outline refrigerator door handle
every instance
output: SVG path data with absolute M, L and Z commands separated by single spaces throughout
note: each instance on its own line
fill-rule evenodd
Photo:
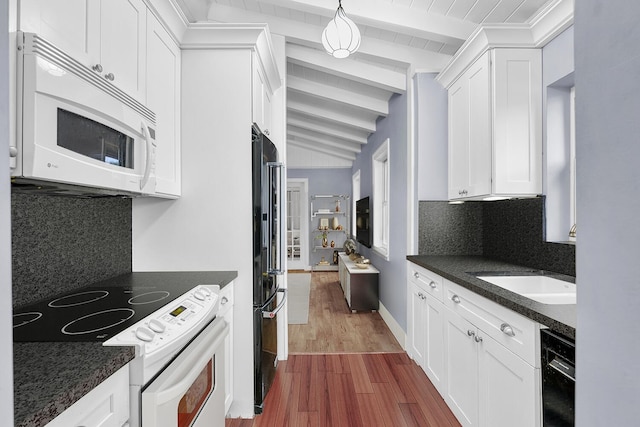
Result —
M 287 298 L 287 289 L 278 289 L 277 293 L 278 292 L 282 292 L 284 294 L 282 299 L 281 301 L 275 309 L 276 310 L 270 311 L 262 311 L 263 318 L 274 318 L 280 310 L 281 310 L 285 303 Z
M 269 237 L 267 246 L 268 274 L 277 275 L 284 275 L 283 253 L 284 241 L 283 242 L 284 234 L 283 230 L 284 222 L 282 217 L 284 214 L 284 196 L 286 193 L 284 190 L 284 164 L 279 162 L 267 162 L 269 182 L 269 188 L 274 190 L 274 194 L 270 195 L 267 222 L 267 229 Z

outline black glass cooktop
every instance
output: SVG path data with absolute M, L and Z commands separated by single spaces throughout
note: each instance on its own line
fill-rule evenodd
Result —
M 193 275 L 177 273 L 132 273 L 69 292 L 14 310 L 13 323 L 14 341 L 21 342 L 48 341 L 104 341 L 156 311 L 200 284 L 216 284 L 196 279 L 205 278 L 197 274 Z

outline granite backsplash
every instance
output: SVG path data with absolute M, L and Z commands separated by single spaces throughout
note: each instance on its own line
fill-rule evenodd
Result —
M 527 199 L 517 199 L 488 202 L 468 202 L 461 204 L 450 204 L 445 201 L 421 201 L 419 205 L 419 255 L 477 255 L 534 268 L 575 276 L 575 245 L 549 242 L 544 241 L 544 197 Z
M 118 275 L 131 272 L 132 260 L 132 199 L 115 197 L 93 198 L 76 198 L 39 194 L 13 193 L 11 198 L 12 232 L 12 268 L 13 306 L 17 307 Z

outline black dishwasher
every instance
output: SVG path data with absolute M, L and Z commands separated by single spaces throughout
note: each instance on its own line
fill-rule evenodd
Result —
M 541 332 L 542 354 L 542 387 L 543 427 L 574 427 L 575 420 L 575 342 L 569 338 L 544 328 Z

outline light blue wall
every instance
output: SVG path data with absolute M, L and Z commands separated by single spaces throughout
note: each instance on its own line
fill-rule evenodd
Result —
M 388 137 L 390 143 L 390 152 L 389 156 L 390 166 L 390 234 L 389 249 L 390 253 L 388 261 L 378 255 L 371 249 L 358 245 L 359 252 L 370 259 L 372 263 L 380 270 L 380 301 L 393 317 L 398 324 L 406 331 L 406 294 L 407 200 L 408 194 L 407 171 L 408 124 L 407 95 L 394 95 L 389 102 L 389 116 L 378 120 L 376 131 L 369 138 L 368 142 L 354 162 L 353 171 L 361 170 L 361 197 L 372 196 L 372 155 Z
M 424 201 L 437 201 L 448 200 L 448 97 L 446 89 L 439 83 L 435 81 L 436 73 L 419 73 L 414 76 L 415 104 L 415 112 L 417 120 L 415 119 L 417 155 L 416 169 L 417 183 L 417 200 Z
M 576 425 L 583 427 L 639 425 L 640 411 L 638 400 L 640 394 L 640 341 L 637 336 L 640 317 L 640 228 L 637 221 L 640 210 L 640 73 L 640 2 L 592 0 L 575 1 L 575 63 L 577 143 L 577 218 L 578 227 L 576 260 L 578 292 Z
M 351 197 L 352 178 L 350 169 L 288 169 L 287 174 L 288 178 L 307 178 L 309 187 L 309 196 L 316 195 L 347 195 Z M 312 266 L 317 264 L 324 255 L 326 261 L 332 262 L 333 249 L 320 249 L 314 252 L 313 247 L 320 242 L 310 237 L 309 244 L 310 244 L 309 253 L 309 261 Z M 312 223 L 310 219 L 309 227 L 310 233 L 314 236 L 319 233 L 315 231 L 318 227 L 318 219 L 315 217 Z M 341 208 L 346 209 L 346 206 Z

